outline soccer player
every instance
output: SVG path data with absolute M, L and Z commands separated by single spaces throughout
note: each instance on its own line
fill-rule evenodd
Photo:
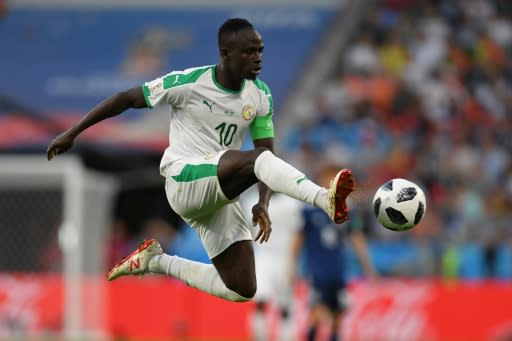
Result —
M 238 201 L 239 195 L 254 184 L 259 183 L 259 200 L 252 208 L 252 223 L 260 225 L 254 241 L 262 243 L 268 241 L 272 230 L 267 210 L 271 191 L 280 192 L 320 208 L 338 225 L 348 219 L 347 195 L 355 188 L 351 170 L 342 169 L 335 176 L 329 188 L 320 187 L 295 168 L 273 154 L 273 110 L 271 93 L 267 85 L 257 78 L 261 71 L 264 46 L 262 38 L 249 21 L 239 18 L 233 18 L 223 22 L 218 31 L 218 45 L 221 58 L 217 64 L 173 72 L 134 88 L 115 94 L 97 105 L 80 120 L 53 140 L 46 151 L 49 160 L 71 148 L 76 137 L 87 128 L 103 120 L 120 114 L 130 108 L 150 108 L 159 105 L 169 106 L 170 112 L 169 147 L 164 151 L 159 172 L 166 178 L 165 188 L 168 201 L 172 209 L 197 231 L 212 264 L 197 263 L 174 255 L 164 254 L 158 242 L 152 239 L 144 241 L 133 253 L 122 260 L 106 275 L 110 281 L 122 276 L 154 273 L 172 276 L 202 291 L 230 301 L 249 301 L 256 293 L 255 260 L 249 224 Z M 249 130 L 254 144 L 254 149 L 242 152 L 240 148 Z
M 301 252 L 304 256 L 305 270 L 304 274 L 309 286 L 310 297 L 309 298 L 310 312 L 309 327 L 307 333 L 307 341 L 312 341 L 316 339 L 316 335 L 320 325 L 325 322 L 330 324 L 329 333 L 329 341 L 336 341 L 340 340 L 338 332 L 343 314 L 348 307 L 346 288 L 347 283 L 344 251 L 344 240 L 347 235 L 354 248 L 357 257 L 367 277 L 371 280 L 376 279 L 376 271 L 369 256 L 366 240 L 362 231 L 363 223 L 358 217 L 353 217 L 347 226 L 341 229 L 336 225 L 318 208 L 305 205 L 302 212 L 302 224 L 296 234 L 292 248 L 293 269 L 297 270 Z M 320 184 L 326 184 L 337 171 L 336 167 L 328 164 L 320 173 Z
M 291 281 L 290 271 L 292 267 L 291 256 L 291 249 L 295 234 L 301 223 L 302 202 L 280 193 L 274 193 L 271 198 L 268 213 L 273 227 L 272 239 L 267 243 L 254 245 L 256 266 L 256 274 L 258 281 L 258 289 L 254 298 L 255 304 L 254 310 L 251 316 L 251 329 L 253 341 L 266 341 L 270 340 L 287 341 L 296 341 L 295 328 L 292 318 L 293 287 Z M 243 194 L 240 200 L 245 211 L 249 214 L 252 203 L 258 199 L 258 192 L 252 188 L 247 192 Z M 272 315 L 270 312 L 278 313 Z

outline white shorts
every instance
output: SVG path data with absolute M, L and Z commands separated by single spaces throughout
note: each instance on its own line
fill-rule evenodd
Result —
M 189 158 L 174 162 L 166 171 L 166 195 L 172 209 L 184 219 L 186 223 L 195 228 L 210 259 L 214 258 L 235 242 L 243 240 L 253 240 L 249 227 L 249 223 L 237 198 L 232 200 L 228 199 L 221 190 L 217 175 L 217 166 L 222 152 L 213 156 Z

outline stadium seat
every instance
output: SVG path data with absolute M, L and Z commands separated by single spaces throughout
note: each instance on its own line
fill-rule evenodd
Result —
M 480 245 L 473 243 L 467 243 L 469 244 L 464 244 L 458 247 L 459 269 L 458 274 L 460 278 L 467 279 L 479 279 L 485 277 L 486 273 L 484 255 L 483 249 Z
M 496 261 L 495 265 L 496 273 L 496 277 L 503 279 L 508 279 L 512 278 L 512 251 L 511 247 L 503 245 L 498 248 L 496 256 Z

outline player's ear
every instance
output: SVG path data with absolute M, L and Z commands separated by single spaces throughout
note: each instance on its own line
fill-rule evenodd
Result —
M 220 51 L 220 55 L 222 59 L 228 59 L 229 57 L 229 50 L 226 48 L 221 48 Z

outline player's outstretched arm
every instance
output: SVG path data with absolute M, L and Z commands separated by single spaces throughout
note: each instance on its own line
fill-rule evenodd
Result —
M 83 131 L 89 127 L 107 118 L 119 115 L 120 114 L 130 108 L 146 108 L 147 106 L 141 87 L 136 87 L 113 95 L 96 106 L 90 111 L 80 120 L 63 133 L 54 138 L 47 149 L 47 157 L 49 161 L 55 156 L 63 153 L 69 150 L 72 146 L 75 138 Z
M 362 232 L 358 231 L 350 233 L 350 240 L 353 246 L 358 260 L 366 276 L 369 280 L 374 281 L 377 279 L 378 275 L 374 265 L 371 259 L 366 238 Z

